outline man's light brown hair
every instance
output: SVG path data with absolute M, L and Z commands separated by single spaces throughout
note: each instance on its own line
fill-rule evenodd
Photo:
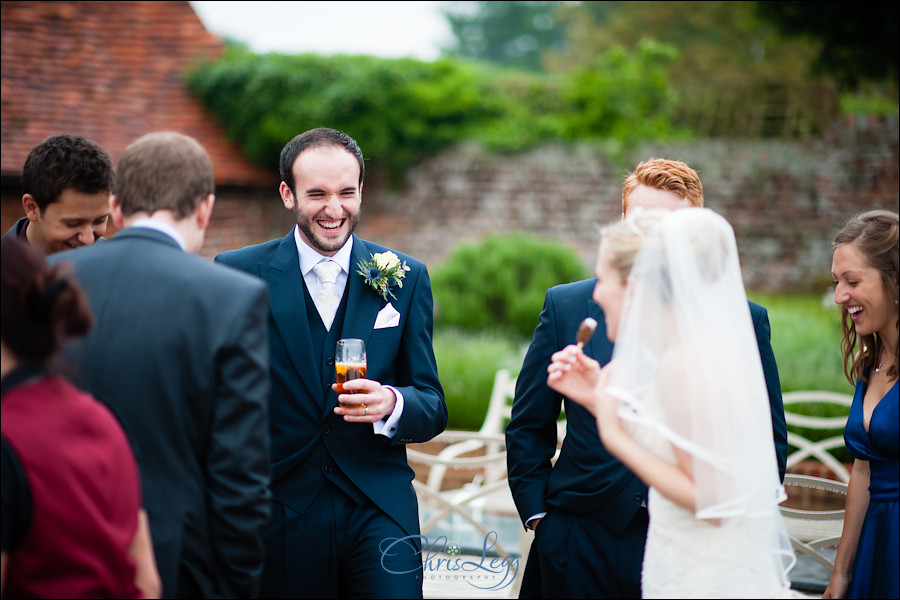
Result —
M 158 210 L 171 210 L 176 219 L 182 219 L 194 213 L 202 199 L 215 192 L 213 164 L 203 147 L 193 138 L 176 132 L 159 132 L 145 135 L 128 146 L 123 153 L 118 164 L 118 176 L 114 191 L 126 217 L 139 212 L 146 212 L 151 215 Z
M 646 161 L 639 163 L 633 172 L 629 174 L 624 183 L 622 195 L 622 206 L 623 214 L 627 213 L 628 196 L 640 185 L 644 185 L 652 188 L 669 191 L 685 199 L 691 207 L 702 207 L 704 203 L 702 184 L 696 171 L 683 162 L 665 159 L 653 158 Z

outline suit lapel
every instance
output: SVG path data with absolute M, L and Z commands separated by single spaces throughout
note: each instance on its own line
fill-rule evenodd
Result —
M 363 339 L 367 346 L 372 333 L 377 314 L 386 303 L 375 291 L 365 284 L 364 278 L 357 273 L 357 266 L 360 262 L 371 258 L 371 253 L 365 241 L 355 236 L 351 254 L 350 271 L 345 292 L 347 296 L 347 304 L 345 316 L 342 326 L 341 337 L 350 337 Z
M 598 323 L 597 328 L 588 345 L 588 354 L 603 363 L 602 357 L 609 349 L 610 343 L 607 337 L 604 317 L 602 311 L 599 307 L 592 299 L 587 299 L 586 315 L 595 319 Z
M 292 231 L 281 243 L 272 260 L 267 264 L 260 264 L 260 275 L 269 285 L 272 317 L 283 340 L 300 380 L 307 389 L 310 396 L 320 402 L 323 384 L 313 349 L 304 294 L 304 285 L 299 266 L 299 258 Z

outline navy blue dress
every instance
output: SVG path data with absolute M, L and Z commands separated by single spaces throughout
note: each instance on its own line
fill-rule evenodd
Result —
M 897 567 L 900 562 L 900 507 L 897 500 L 900 487 L 900 418 L 898 410 L 898 382 L 896 382 L 873 410 L 868 433 L 863 426 L 863 400 L 866 384 L 858 381 L 844 436 L 846 446 L 855 458 L 869 462 L 871 472 L 869 489 L 870 499 L 860 534 L 849 593 L 849 598 L 897 598 L 900 594 L 900 572 Z

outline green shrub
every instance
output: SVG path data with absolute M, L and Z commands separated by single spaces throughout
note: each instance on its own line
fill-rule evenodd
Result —
M 435 330 L 434 347 L 439 375 L 444 391 L 449 413 L 448 429 L 477 431 L 481 427 L 486 415 L 495 374 L 498 369 L 506 368 L 516 375 L 521 367 L 527 342 L 490 332 L 463 332 L 450 328 L 441 328 Z
M 443 264 L 434 269 L 432 276 L 433 293 L 436 305 L 436 326 L 450 326 L 471 331 L 484 330 L 495 331 L 529 339 L 534 331 L 547 289 L 554 285 L 586 278 L 587 273 L 579 258 L 571 248 L 524 233 L 489 236 L 479 243 L 464 243 L 457 247 Z

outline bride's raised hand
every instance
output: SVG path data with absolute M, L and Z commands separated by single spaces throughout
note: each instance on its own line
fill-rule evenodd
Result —
M 601 369 L 597 361 L 589 357 L 576 345 L 570 345 L 553 354 L 548 369 L 548 376 L 547 383 L 549 387 L 587 408 L 593 412 L 594 396 L 594 389 L 599 379 Z

